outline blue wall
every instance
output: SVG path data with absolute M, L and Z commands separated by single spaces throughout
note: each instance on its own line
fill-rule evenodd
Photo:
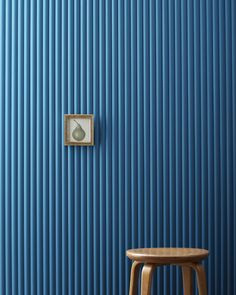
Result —
M 0 0 L 0 7 L 0 253 L 0 294 L 96 294 L 119 295 L 128 294 L 130 262 L 125 258 L 125 249 L 134 247 L 165 246 L 207 247 L 212 252 L 207 264 L 209 295 L 236 294 L 236 151 L 236 1 L 232 0 L 125 0 L 68 0 Z M 64 113 L 95 113 L 95 147 L 63 147 L 63 117 Z M 160 294 L 182 294 L 181 274 L 174 269 L 159 272 L 154 284 Z

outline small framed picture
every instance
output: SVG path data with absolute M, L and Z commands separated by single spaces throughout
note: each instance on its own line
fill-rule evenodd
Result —
M 94 145 L 94 116 L 91 114 L 65 114 L 64 117 L 64 144 L 67 146 L 71 145 L 76 146 L 90 146 Z

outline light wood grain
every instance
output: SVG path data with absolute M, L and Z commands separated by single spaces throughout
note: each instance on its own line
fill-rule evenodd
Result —
M 151 291 L 151 287 L 152 279 L 153 272 L 156 266 L 155 264 L 146 264 L 143 266 L 142 273 L 142 277 L 141 290 L 141 294 L 144 295 L 149 295 Z
M 192 268 L 189 266 L 182 266 L 182 270 L 183 282 L 184 295 L 192 295 L 193 293 L 193 281 Z
M 196 262 L 200 261 L 208 256 L 209 254 L 208 250 L 195 248 L 142 248 L 138 249 L 131 249 L 126 251 L 127 256 L 131 259 L 136 261 L 156 263 L 159 264 L 171 264 L 189 262 Z
M 138 285 L 139 272 L 142 265 L 142 263 L 134 261 L 132 265 L 130 279 L 130 286 L 129 295 L 137 295 Z
M 202 264 L 193 264 L 192 266 L 196 272 L 197 277 L 197 281 L 199 293 L 199 295 L 207 295 L 207 290 L 206 277 L 205 270 Z
M 141 295 L 150 295 L 151 290 L 151 286 L 152 276 L 154 270 L 157 266 L 168 265 L 176 265 L 182 267 L 184 295 L 193 295 L 193 281 L 192 283 L 193 270 L 196 272 L 199 295 L 207 295 L 207 291 L 206 276 L 204 268 L 201 261 L 209 255 L 209 251 L 204 249 L 190 248 L 143 248 L 141 249 L 131 249 L 126 251 L 127 256 L 133 260 L 134 260 L 131 272 L 130 295 L 137 295 L 138 277 L 138 272 L 142 263 L 144 264 L 142 271 L 142 276 Z

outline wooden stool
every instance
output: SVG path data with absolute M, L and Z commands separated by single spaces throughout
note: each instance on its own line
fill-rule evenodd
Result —
M 141 249 L 131 249 L 126 251 L 126 255 L 133 260 L 130 279 L 130 288 L 129 295 L 137 295 L 139 270 L 144 263 L 142 270 L 141 295 L 149 295 L 151 291 L 151 287 L 152 275 L 155 268 L 160 266 L 169 265 L 177 265 L 182 267 L 183 283 L 184 291 L 184 295 L 189 295 L 193 294 L 192 279 L 192 270 L 196 271 L 198 288 L 200 295 L 207 295 L 206 278 L 205 271 L 201 261 L 209 255 L 208 251 L 204 249 L 188 248 L 145 248 Z

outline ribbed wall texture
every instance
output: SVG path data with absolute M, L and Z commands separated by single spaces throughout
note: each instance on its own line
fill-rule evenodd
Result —
M 0 294 L 82 294 L 118 295 L 128 294 L 130 263 L 125 256 L 126 248 L 157 246 L 185 246 L 209 248 L 211 253 L 207 264 L 209 295 L 236 295 L 236 45 L 236 0 L 79 0 L 0 0 L 0 247 Z M 63 117 L 64 113 L 95 113 L 95 147 L 63 147 Z M 158 271 L 153 288 L 161 294 L 182 294 L 181 273 L 174 268 Z

